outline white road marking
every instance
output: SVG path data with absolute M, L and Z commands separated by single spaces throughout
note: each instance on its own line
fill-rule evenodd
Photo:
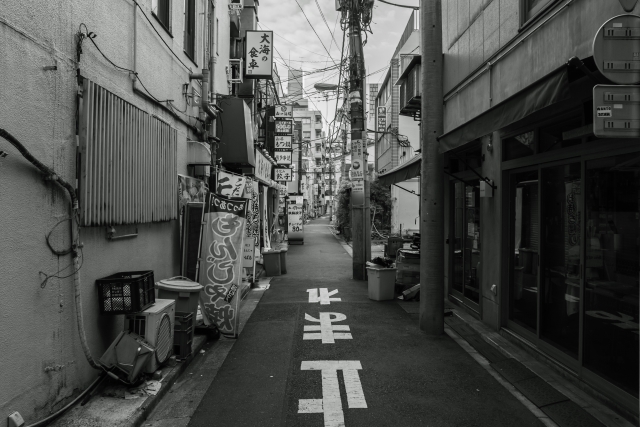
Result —
M 342 369 L 345 382 L 345 388 L 347 395 L 348 408 L 367 408 L 367 406 L 359 377 L 358 370 L 362 369 L 360 361 L 303 361 L 301 365 L 301 370 L 321 370 L 323 399 L 299 399 L 299 413 L 324 413 L 324 427 L 344 427 L 345 425 L 337 371 Z
M 328 288 L 315 288 L 311 289 L 306 289 L 309 294 L 309 303 L 315 303 L 319 302 L 322 305 L 329 305 L 331 301 L 341 301 L 341 298 L 331 298 L 331 296 L 337 294 L 339 290 L 334 290 L 329 293 Z
M 334 332 L 337 331 L 351 331 L 348 325 L 332 325 L 332 323 L 342 321 L 346 319 L 346 315 L 339 313 L 319 313 L 319 320 L 305 313 L 305 320 L 313 322 L 319 322 L 321 325 L 305 325 L 304 328 L 303 340 L 312 340 L 321 339 L 323 344 L 334 344 L 336 339 L 352 339 L 351 333 L 345 332 Z M 321 331 L 318 333 L 306 333 L 312 331 Z

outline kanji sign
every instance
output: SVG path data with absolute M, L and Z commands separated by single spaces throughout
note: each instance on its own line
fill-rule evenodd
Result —
M 293 116 L 293 109 L 292 105 L 276 105 L 275 108 L 275 117 L 278 118 L 287 118 L 291 119 Z
M 293 181 L 293 170 L 290 168 L 275 168 L 274 170 L 275 176 L 275 180 L 278 181 Z
M 377 131 L 380 132 L 385 132 L 386 128 L 386 107 L 378 107 L 377 110 Z
M 277 151 L 274 153 L 276 161 L 278 165 L 288 165 L 292 164 L 292 151 Z
M 292 136 L 290 135 L 277 135 L 274 137 L 275 145 L 275 149 L 278 150 L 280 149 L 284 150 L 288 150 L 292 149 Z
M 271 180 L 271 175 L 272 165 L 260 151 L 255 150 L 255 154 L 256 164 L 255 169 L 254 176 L 265 183 L 269 183 Z
M 271 78 L 273 71 L 273 31 L 264 31 L 246 30 L 245 62 L 245 78 Z
M 363 140 L 357 139 L 352 141 L 352 163 L 350 171 L 351 178 L 354 180 L 362 180 L 366 179 L 366 174 L 367 164 L 365 155 L 364 148 Z
M 276 119 L 275 124 L 275 134 L 291 135 L 293 132 L 293 122 L 292 120 L 280 119 Z

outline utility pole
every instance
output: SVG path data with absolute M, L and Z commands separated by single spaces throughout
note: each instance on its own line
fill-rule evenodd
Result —
M 349 5 L 349 41 L 351 54 L 349 72 L 349 97 L 351 117 L 352 167 L 355 176 L 355 167 L 360 160 L 360 167 L 362 171 L 363 190 L 352 189 L 351 198 L 351 218 L 353 241 L 353 279 L 360 280 L 366 280 L 366 262 L 370 260 L 371 247 L 370 234 L 370 192 L 368 176 L 368 166 L 366 152 L 366 136 L 364 120 L 364 88 L 365 70 L 360 21 L 362 10 L 359 9 L 360 0 L 350 0 Z M 365 153 L 360 156 L 360 149 Z
M 444 203 L 443 156 L 439 152 L 439 143 L 437 138 L 443 132 L 443 104 L 442 81 L 443 65 L 441 15 L 441 0 L 422 1 L 420 8 L 420 20 L 422 57 L 421 80 L 422 91 L 421 98 L 421 143 L 422 155 L 420 189 L 420 227 L 421 239 L 420 262 L 420 306 L 419 321 L 420 329 L 430 335 L 440 335 L 444 333 Z

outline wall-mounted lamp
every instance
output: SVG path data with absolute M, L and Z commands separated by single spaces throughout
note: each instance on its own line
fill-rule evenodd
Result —
M 492 153 L 493 151 L 492 136 L 490 133 L 489 138 L 489 140 L 486 148 L 489 153 Z

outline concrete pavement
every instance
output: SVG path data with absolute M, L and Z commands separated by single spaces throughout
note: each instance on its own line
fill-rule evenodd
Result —
M 542 425 L 541 421 L 501 385 L 449 336 L 429 337 L 420 332 L 410 315 L 393 301 L 379 302 L 367 299 L 367 282 L 351 280 L 351 258 L 329 231 L 327 219 L 314 220 L 305 227 L 305 245 L 290 246 L 287 259 L 288 274 L 274 278 L 202 399 L 188 425 L 193 426 L 280 426 L 284 425 L 327 426 L 333 425 L 360 426 L 525 426 Z M 310 302 L 315 295 L 326 300 L 339 298 L 341 301 Z

